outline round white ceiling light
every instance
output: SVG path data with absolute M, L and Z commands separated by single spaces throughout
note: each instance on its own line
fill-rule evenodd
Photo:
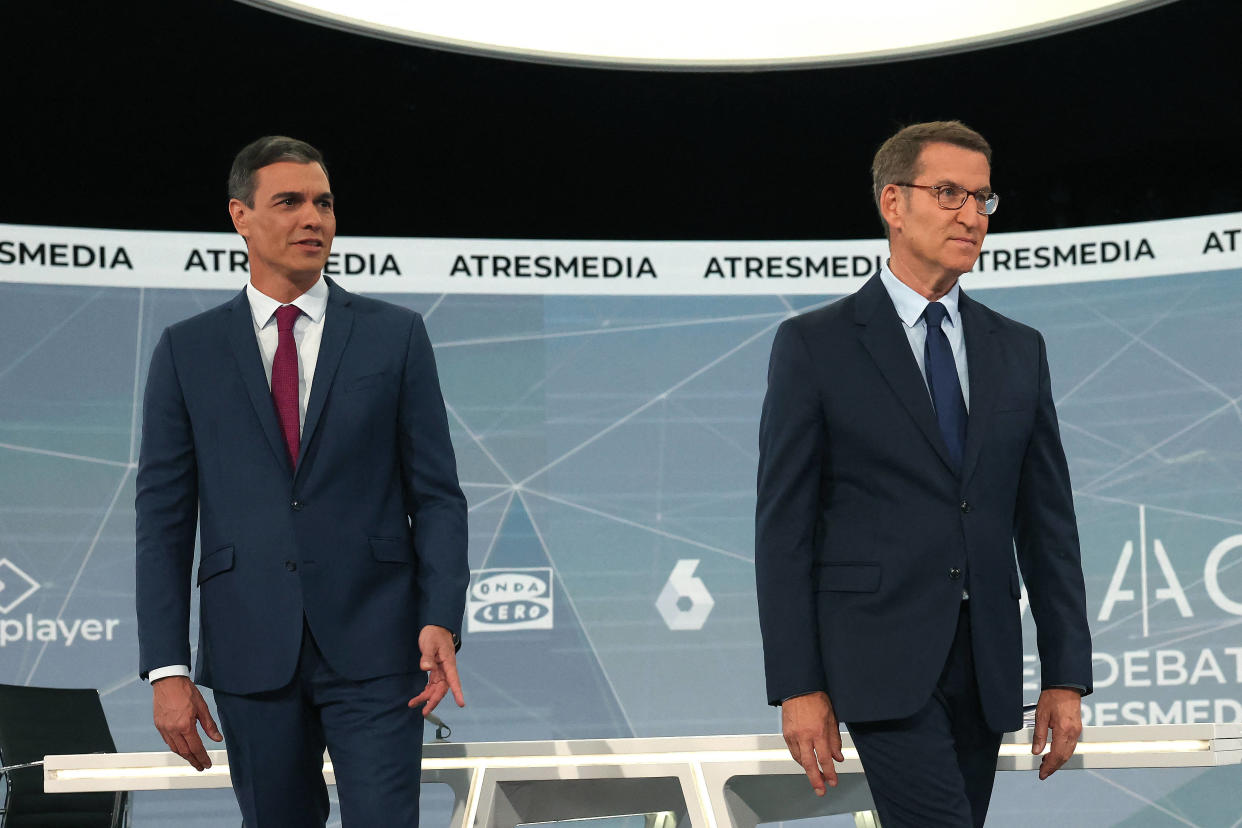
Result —
M 240 0 L 282 14 L 356 32 L 428 46 L 532 60 L 635 67 L 702 69 L 771 68 L 871 62 L 952 52 L 1018 40 L 1103 21 L 1171 1 L 1166 0 L 884 0 L 522 0 Z

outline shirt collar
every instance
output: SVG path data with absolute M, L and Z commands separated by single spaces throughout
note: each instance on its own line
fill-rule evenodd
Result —
M 316 324 L 320 323 L 326 310 L 329 292 L 325 279 L 321 276 L 308 290 L 289 303 L 297 307 Z M 283 304 L 258 290 L 252 283 L 247 282 L 246 291 L 255 325 L 260 330 L 273 321 L 275 312 Z
M 894 305 L 899 317 L 906 326 L 912 328 L 918 323 L 929 302 L 926 298 L 904 283 L 893 274 L 886 260 L 880 271 L 881 279 Z M 956 328 L 960 326 L 959 295 L 959 284 L 955 283 L 949 292 L 938 300 L 946 309 L 949 322 Z

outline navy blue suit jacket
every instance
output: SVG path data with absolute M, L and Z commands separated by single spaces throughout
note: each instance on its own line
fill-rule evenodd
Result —
M 782 323 L 773 345 L 761 425 L 756 528 L 757 588 L 770 704 L 808 691 L 827 690 L 839 720 L 864 722 L 912 716 L 930 699 L 952 643 L 964 585 L 968 585 L 976 667 L 986 722 L 996 732 L 1021 728 L 1022 639 L 1019 611 L 1019 566 L 1037 626 L 1043 686 L 1076 685 L 1091 689 L 1090 641 L 1071 488 L 1051 393 L 1044 342 L 1037 331 L 1015 322 L 960 294 L 972 401 L 961 475 L 952 470 L 926 385 L 887 291 L 877 274 L 852 296 Z
M 201 558 L 197 571 L 201 617 L 195 681 L 236 695 L 277 689 L 293 678 L 305 619 L 328 664 L 346 679 L 359 680 L 419 669 L 419 628 L 430 623 L 459 631 L 468 581 L 466 507 L 460 487 L 432 350 L 420 315 L 391 304 L 350 294 L 329 280 L 329 298 L 295 474 L 290 466 L 265 374 L 245 290 L 227 303 L 167 328 L 154 351 L 145 393 L 141 453 L 137 477 L 137 605 L 141 676 L 160 666 L 191 663 L 188 635 L 196 526 L 200 536 Z

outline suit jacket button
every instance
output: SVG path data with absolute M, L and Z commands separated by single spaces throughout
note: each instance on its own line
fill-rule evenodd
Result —
M 296 511 L 300 511 L 303 507 L 304 504 L 298 500 L 294 500 L 290 503 L 292 510 Z
M 960 504 L 960 509 L 962 513 L 966 513 L 970 512 L 972 508 L 968 501 L 964 500 Z
M 289 560 L 291 561 L 285 561 L 284 564 L 286 569 L 291 572 L 296 571 L 297 566 L 296 562 Z
M 962 573 L 960 568 L 954 567 L 949 570 L 949 576 L 951 580 L 957 580 L 961 578 Z

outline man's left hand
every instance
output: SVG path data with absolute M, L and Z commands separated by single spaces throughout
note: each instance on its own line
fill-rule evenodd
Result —
M 431 713 L 450 690 L 456 703 L 460 708 L 465 706 L 456 665 L 456 652 L 451 633 L 448 629 L 433 625 L 422 627 L 419 637 L 419 646 L 421 654 L 420 669 L 428 672 L 428 679 L 424 691 L 409 701 L 407 705 L 411 708 L 426 703 L 422 713 L 424 717 Z
M 1043 757 L 1039 770 L 1039 780 L 1046 779 L 1062 766 L 1073 754 L 1082 731 L 1081 714 L 1081 695 L 1077 690 L 1066 688 L 1050 688 L 1042 691 L 1037 703 L 1035 724 L 1032 745 L 1032 755 L 1040 755 L 1047 743 L 1049 727 L 1052 732 L 1052 744 L 1048 754 Z

